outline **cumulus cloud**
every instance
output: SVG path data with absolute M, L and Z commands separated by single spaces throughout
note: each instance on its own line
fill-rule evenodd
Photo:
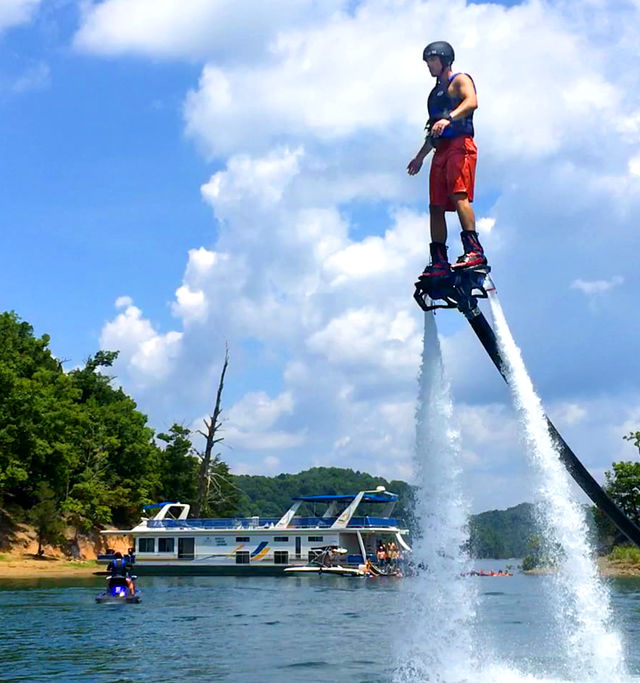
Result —
M 200 191 L 215 216 L 217 230 L 210 244 L 191 250 L 171 307 L 177 330 L 161 332 L 127 299 L 103 332 L 104 346 L 123 349 L 122 367 L 151 409 L 177 376 L 188 390 L 180 395 L 181 409 L 197 414 L 212 377 L 214 347 L 227 338 L 237 353 L 237 372 L 242 375 L 228 415 L 225 438 L 236 454 L 236 471 L 298 470 L 315 463 L 351 466 L 389 477 L 410 475 L 417 371 L 420 356 L 422 315 L 411 300 L 413 278 L 424 265 L 427 250 L 426 173 L 409 179 L 404 167 L 420 143 L 429 83 L 420 56 L 426 36 L 449 36 L 456 47 L 458 69 L 471 72 L 478 86 L 478 224 L 506 310 L 541 392 L 560 416 L 557 425 L 575 435 L 595 471 L 606 467 L 615 449 L 606 448 L 621 425 L 613 406 L 624 406 L 623 380 L 640 372 L 630 333 L 612 339 L 605 330 L 634 306 L 621 282 L 639 284 L 632 262 L 622 263 L 612 279 L 585 281 L 580 274 L 602 259 L 602 225 L 622 243 L 633 244 L 640 191 L 634 171 L 640 132 L 640 97 L 627 69 L 611 70 L 609 55 L 613 45 L 622 64 L 634 60 L 636 40 L 630 17 L 613 33 L 611 19 L 596 30 L 600 5 L 525 2 L 513 7 L 489 4 L 363 1 L 350 12 L 304 8 L 287 22 L 268 24 L 257 40 L 261 53 L 238 53 L 222 36 L 224 26 L 233 37 L 238 21 L 234 4 L 194 2 L 171 27 L 178 5 L 167 0 L 155 4 L 156 18 L 140 0 L 107 0 L 89 7 L 75 44 L 90 51 L 207 58 L 198 82 L 184 98 L 185 132 L 217 166 Z M 438 316 L 445 358 L 459 411 L 468 484 L 480 508 L 520 502 L 527 494 L 527 471 L 506 391 L 462 317 L 452 312 Z M 618 287 L 619 300 L 596 321 L 581 315 L 589 303 L 566 295 L 567 284 L 589 296 Z M 611 351 L 606 374 L 620 379 L 616 386 L 597 372 L 604 347 Z M 584 399 L 596 390 L 606 392 L 607 411 Z M 210 48 L 204 45 L 202 26 L 216 24 Z M 457 221 L 450 220 L 450 251 L 457 251 Z M 593 141 L 607 121 L 606 146 Z M 275 3 L 274 14 L 292 12 L 291 5 Z M 619 116 L 617 103 L 623 95 L 626 114 Z M 133 12 L 131 24 L 122 27 L 126 10 Z
M 581 279 L 574 280 L 571 284 L 571 289 L 575 289 L 581 291 L 587 295 L 600 294 L 607 292 L 614 288 L 619 286 L 625 281 L 621 276 L 614 276 L 608 280 L 595 280 L 589 281 Z
M 269 397 L 265 392 L 253 392 L 247 394 L 239 401 L 232 406 L 228 412 L 228 421 L 225 427 L 225 439 L 236 447 L 257 451 L 283 449 L 288 449 L 303 445 L 305 440 L 304 431 L 294 433 L 276 428 L 281 417 L 292 413 L 294 405 L 291 393 L 287 392 L 273 398 Z M 275 456 L 267 456 L 272 464 L 277 464 L 281 461 Z
M 241 3 L 230 0 L 191 0 L 187 3 L 176 0 L 106 0 L 85 5 L 81 25 L 73 41 L 78 49 L 94 53 L 108 55 L 126 53 L 173 58 L 192 58 L 215 57 L 247 62 L 267 56 L 269 45 L 279 31 L 292 26 L 305 25 L 327 17 L 347 3 L 334 0 L 324 0 L 321 4 L 308 0 L 272 0 L 268 3 L 252 0 Z
M 50 85 L 51 77 L 50 67 L 46 63 L 40 62 L 27 68 L 23 74 L 13 81 L 11 87 L 11 91 L 16 94 L 22 94 L 28 92 L 45 89 Z
M 149 383 L 154 384 L 165 379 L 171 372 L 173 360 L 179 355 L 182 333 L 171 331 L 163 335 L 156 332 L 149 320 L 144 318 L 140 309 L 135 306 L 129 297 L 119 297 L 116 302 L 116 307 L 125 309 L 103 327 L 100 339 L 101 348 L 120 350 L 120 362 L 124 363 L 135 382 L 144 387 Z
M 3 0 L 0 4 L 0 33 L 9 28 L 29 21 L 34 15 L 37 9 L 40 4 L 40 0 Z

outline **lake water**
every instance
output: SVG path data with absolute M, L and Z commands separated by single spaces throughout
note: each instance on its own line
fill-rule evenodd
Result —
M 97 605 L 93 598 L 105 582 L 101 577 L 48 580 L 0 580 L 0 681 L 192 681 L 339 681 L 384 682 L 393 680 L 403 629 L 416 627 L 409 606 L 413 580 L 306 577 L 140 577 L 143 601 L 140 605 Z M 551 637 L 553 617 L 543 589 L 548 577 L 517 575 L 508 578 L 468 577 L 478 585 L 477 637 L 488 658 L 503 665 L 511 680 L 563 679 L 554 663 L 561 658 Z M 620 579 L 610 582 L 616 626 L 623 637 L 630 680 L 640 680 L 640 579 Z M 501 569 L 504 564 L 477 563 Z

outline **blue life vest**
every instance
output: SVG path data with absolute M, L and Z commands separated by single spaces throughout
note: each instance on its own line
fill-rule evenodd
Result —
M 451 97 L 448 93 L 448 88 L 450 84 L 456 76 L 460 75 L 460 72 L 451 75 L 446 83 L 442 83 L 438 80 L 435 86 L 429 95 L 428 100 L 429 124 L 434 124 L 438 119 L 447 118 L 451 112 L 459 105 L 461 99 Z M 440 138 L 447 139 L 462 136 L 474 136 L 473 117 L 473 111 L 466 117 L 454 120 L 444 130 Z
M 125 559 L 117 558 L 111 561 L 111 563 L 109 566 L 112 576 L 119 576 L 126 577 L 127 573 L 127 563 L 123 560 Z

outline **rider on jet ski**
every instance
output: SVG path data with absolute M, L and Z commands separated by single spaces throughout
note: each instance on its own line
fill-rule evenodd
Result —
M 130 593 L 135 595 L 135 586 L 132 580 L 129 576 L 129 572 L 131 565 L 128 555 L 126 559 L 122 557 L 122 553 L 118 551 L 115 553 L 114 558 L 107 566 L 107 572 L 111 574 L 111 578 L 120 577 L 124 578 Z

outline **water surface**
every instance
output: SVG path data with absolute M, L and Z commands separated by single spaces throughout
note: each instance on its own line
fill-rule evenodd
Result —
M 406 623 L 413 580 L 306 576 L 292 577 L 142 577 L 143 602 L 138 605 L 97 605 L 93 598 L 105 582 L 101 577 L 36 580 L 0 580 L 0 681 L 170 681 L 334 681 L 388 682 L 392 680 L 402 632 L 421 625 Z M 550 638 L 553 620 L 543 588 L 549 577 L 517 575 L 509 578 L 471 577 L 467 580 L 477 582 L 480 601 L 476 623 L 479 638 L 488 658 L 507 662 L 510 668 L 539 677 L 561 675 L 553 666 L 559 654 Z M 634 680 L 640 673 L 640 579 L 621 579 L 611 583 L 612 606 L 616 625 L 624 640 L 627 664 Z M 477 563 L 499 569 L 503 564 Z

